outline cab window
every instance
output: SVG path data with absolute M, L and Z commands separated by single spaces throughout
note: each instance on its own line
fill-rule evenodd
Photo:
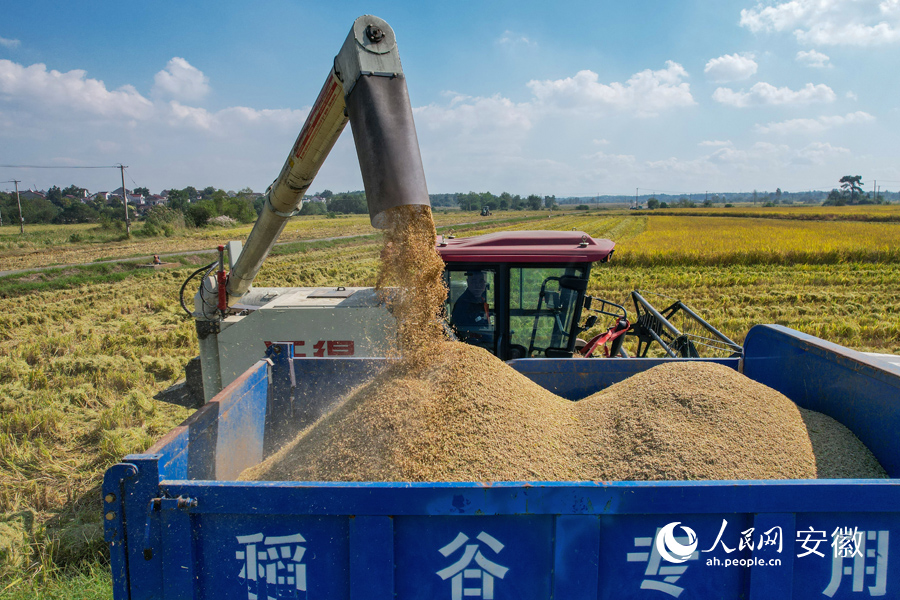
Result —
M 510 357 L 545 357 L 570 347 L 573 321 L 576 313 L 579 295 L 578 291 L 564 285 L 571 277 L 584 278 L 585 271 L 583 267 L 528 267 L 510 269 L 510 304 L 509 308 L 510 330 Z
M 454 330 L 459 339 L 473 345 L 481 346 L 495 353 L 496 327 L 495 298 L 495 281 L 496 273 L 491 270 L 470 269 L 466 270 L 446 270 L 444 276 L 449 291 L 446 310 L 451 328 Z

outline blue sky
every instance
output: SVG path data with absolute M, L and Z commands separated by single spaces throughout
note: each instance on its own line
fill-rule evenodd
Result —
M 126 184 L 160 189 L 185 186 L 264 190 L 279 170 L 356 16 L 368 13 L 385 18 L 397 32 L 430 192 L 482 191 L 583 196 L 658 191 L 680 193 L 831 189 L 843 174 L 861 174 L 868 190 L 876 179 L 881 189 L 900 189 L 900 0 L 842 0 L 563 2 L 424 2 L 318 3 L 281 0 L 256 2 L 5 2 L 0 29 L 0 164 L 79 166 L 128 164 Z M 119 187 L 117 170 L 0 169 L 0 180 L 17 179 L 27 188 L 75 184 L 97 191 Z M 344 133 L 312 187 L 340 191 L 363 187 L 349 130 Z

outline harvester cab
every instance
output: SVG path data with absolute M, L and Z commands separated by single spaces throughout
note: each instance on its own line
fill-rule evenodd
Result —
M 739 355 L 743 349 L 678 300 L 659 311 L 636 290 L 630 294 L 635 306 L 633 321 L 624 306 L 605 299 L 586 295 L 593 263 L 607 263 L 613 255 L 615 243 L 609 240 L 595 239 L 581 231 L 513 231 L 460 239 L 449 237 L 438 238 L 437 250 L 445 262 L 444 278 L 448 293 L 445 309 L 451 329 L 461 341 L 484 348 L 501 359 L 630 356 L 624 342 L 631 337 L 631 354 L 638 357 L 659 356 L 694 358 L 701 354 L 717 356 Z M 587 340 L 578 336 L 598 325 L 600 319 L 611 320 L 612 326 Z
M 446 306 L 449 324 L 461 341 L 485 348 L 502 359 L 574 356 L 592 263 L 608 261 L 614 250 L 614 243 L 608 240 L 595 240 L 583 232 L 537 231 L 516 231 L 491 234 L 469 238 L 439 238 L 437 248 L 445 263 L 444 279 L 449 291 Z M 473 293 L 472 285 L 483 280 L 485 285 Z

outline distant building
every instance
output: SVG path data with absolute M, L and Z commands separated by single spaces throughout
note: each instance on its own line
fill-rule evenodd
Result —
M 30 190 L 19 191 L 19 197 L 24 200 L 45 199 L 46 195 L 42 192 Z

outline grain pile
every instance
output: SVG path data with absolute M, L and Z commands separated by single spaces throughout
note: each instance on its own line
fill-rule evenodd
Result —
M 868 449 L 849 429 L 830 417 L 821 413 L 800 408 L 801 416 L 806 426 L 816 460 L 817 478 L 824 479 L 859 478 L 888 478 L 887 473 Z
M 432 362 L 401 362 L 357 390 L 334 411 L 300 434 L 293 443 L 265 462 L 242 475 L 242 479 L 265 480 L 414 481 L 543 480 L 571 480 L 579 477 L 573 448 L 565 441 L 575 422 L 569 402 L 544 390 L 482 349 L 455 342 L 441 342 Z
M 843 426 L 821 414 L 801 410 L 784 396 L 721 365 L 709 363 L 679 363 L 656 367 L 573 404 L 538 386 L 483 349 L 446 340 L 441 321 L 447 291 L 442 279 L 443 263 L 435 248 L 435 230 L 429 206 L 402 206 L 389 210 L 377 288 L 397 320 L 401 361 L 357 389 L 275 455 L 240 475 L 243 480 L 344 481 L 572 481 L 798 479 L 821 477 L 884 477 L 884 472 L 866 448 Z
M 800 479 L 817 477 L 813 449 L 797 406 L 781 394 L 726 367 L 712 363 L 669 363 L 638 374 L 575 404 L 584 428 L 580 448 L 587 471 L 599 473 L 602 479 L 632 480 L 753 479 Z
M 833 420 L 815 417 L 818 440 L 842 438 L 824 457 L 825 472 L 817 469 L 819 444 L 811 441 L 800 410 L 785 397 L 722 366 L 706 363 L 685 363 L 659 366 L 578 402 L 565 401 L 530 381 L 484 350 L 459 343 L 442 342 L 432 362 L 402 362 L 355 391 L 331 413 L 308 428 L 279 453 L 240 476 L 250 480 L 343 481 L 519 481 L 760 479 L 834 477 L 841 471 L 856 477 L 884 477 L 883 472 L 862 444 Z M 832 451 L 851 456 L 851 468 L 835 469 Z

